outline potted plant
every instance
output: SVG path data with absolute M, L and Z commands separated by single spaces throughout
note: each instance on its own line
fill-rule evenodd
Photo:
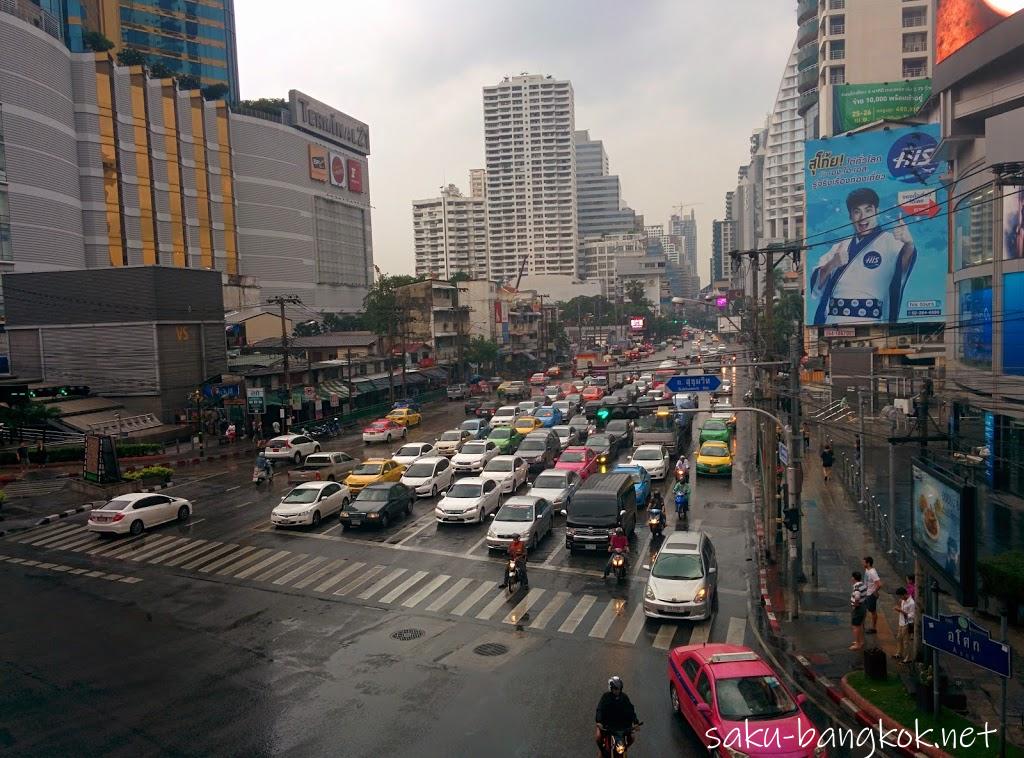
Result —
M 146 487 L 167 484 L 171 479 L 173 472 L 170 468 L 163 466 L 150 466 L 139 470 L 127 472 L 123 475 L 123 479 L 127 481 L 136 483 L 140 487 Z

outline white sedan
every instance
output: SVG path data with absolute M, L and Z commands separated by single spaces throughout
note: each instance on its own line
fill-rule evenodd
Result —
M 474 441 L 465 443 L 459 453 L 452 457 L 452 463 L 456 473 L 465 473 L 482 472 L 489 461 L 498 455 L 499 451 L 496 444 L 490 440 Z
M 439 523 L 482 523 L 489 514 L 497 511 L 500 503 L 500 490 L 495 482 L 477 477 L 468 477 L 454 484 L 436 506 L 435 517 Z
M 670 467 L 670 457 L 664 446 L 657 444 L 639 445 L 627 461 L 646 469 L 652 480 L 665 479 Z
M 406 444 L 400 448 L 393 454 L 391 459 L 400 465 L 407 466 L 419 458 L 436 455 L 436 451 L 434 445 L 428 442 L 415 442 Z
M 434 497 L 451 486 L 454 474 L 450 461 L 445 456 L 426 456 L 413 461 L 404 472 L 400 481 L 418 496 L 427 497 Z
M 288 492 L 271 513 L 271 524 L 276 527 L 302 525 L 317 527 L 324 517 L 340 512 L 351 500 L 351 493 L 347 486 L 334 482 L 321 482 L 304 482 Z
M 513 493 L 528 480 L 529 465 L 520 456 L 510 455 L 499 455 L 491 459 L 480 475 L 480 478 L 492 480 L 496 482 L 503 493 Z
M 264 454 L 267 459 L 272 461 L 279 460 L 292 460 L 297 464 L 302 463 L 306 456 L 320 451 L 320 444 L 306 435 L 283 435 L 270 439 L 266 444 Z
M 176 520 L 183 523 L 191 517 L 193 505 L 187 500 L 160 494 L 142 493 L 129 493 L 113 499 L 101 507 L 91 511 L 87 524 L 87 530 L 105 534 L 128 534 L 139 536 L 144 530 L 160 524 Z

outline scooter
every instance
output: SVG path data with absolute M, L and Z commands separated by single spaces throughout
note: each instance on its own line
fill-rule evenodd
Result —
M 505 573 L 505 586 L 509 596 L 513 595 L 518 591 L 520 582 L 520 571 L 518 561 L 514 558 L 510 558 L 506 566 Z
M 688 482 L 689 474 L 690 467 L 689 460 L 685 455 L 681 455 L 677 462 L 674 471 L 676 481 Z
M 611 569 L 619 583 L 625 581 L 627 570 L 627 561 L 624 552 L 620 549 L 616 549 L 611 560 Z
M 656 538 L 661 538 L 664 527 L 663 512 L 659 509 L 652 509 L 649 513 L 648 525 L 650 529 L 652 540 Z
M 628 737 L 644 723 L 640 722 L 628 730 L 624 730 L 612 731 L 603 729 L 604 741 L 602 752 L 604 756 L 625 756 L 629 748 Z
M 272 468 L 265 469 L 258 466 L 254 467 L 252 481 L 258 489 L 262 484 L 265 481 L 272 484 L 273 476 L 273 472 Z

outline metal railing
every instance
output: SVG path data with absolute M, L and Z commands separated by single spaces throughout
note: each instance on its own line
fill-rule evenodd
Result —
M 17 17 L 33 25 L 62 42 L 65 40 L 61 20 L 27 0 L 0 0 L 0 11 Z
M 914 572 L 914 556 L 909 535 L 889 530 L 889 520 L 893 515 L 872 491 L 870 484 L 865 482 L 862 487 L 858 463 L 843 453 L 839 453 L 839 480 L 849 498 L 860 509 L 865 527 L 869 530 L 876 544 L 887 551 L 892 562 L 904 576 Z M 890 545 L 890 535 L 895 537 Z

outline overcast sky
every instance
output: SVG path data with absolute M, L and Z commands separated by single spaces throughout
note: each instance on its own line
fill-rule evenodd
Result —
M 575 88 L 575 126 L 604 141 L 613 173 L 621 175 L 624 199 L 650 223 L 667 223 L 675 204 L 694 204 L 699 224 L 698 257 L 702 286 L 709 281 L 712 219 L 724 214 L 724 193 L 735 187 L 737 167 L 748 160 L 748 136 L 770 111 L 796 31 L 794 0 L 613 0 L 520 0 L 514 3 L 463 0 L 237 0 L 236 5 L 241 97 L 286 97 L 290 88 L 298 89 L 370 125 L 370 172 L 375 263 L 389 273 L 413 272 L 411 200 L 435 196 L 443 183 L 452 182 L 468 193 L 468 169 L 483 166 L 482 87 L 523 71 L 569 79 Z

